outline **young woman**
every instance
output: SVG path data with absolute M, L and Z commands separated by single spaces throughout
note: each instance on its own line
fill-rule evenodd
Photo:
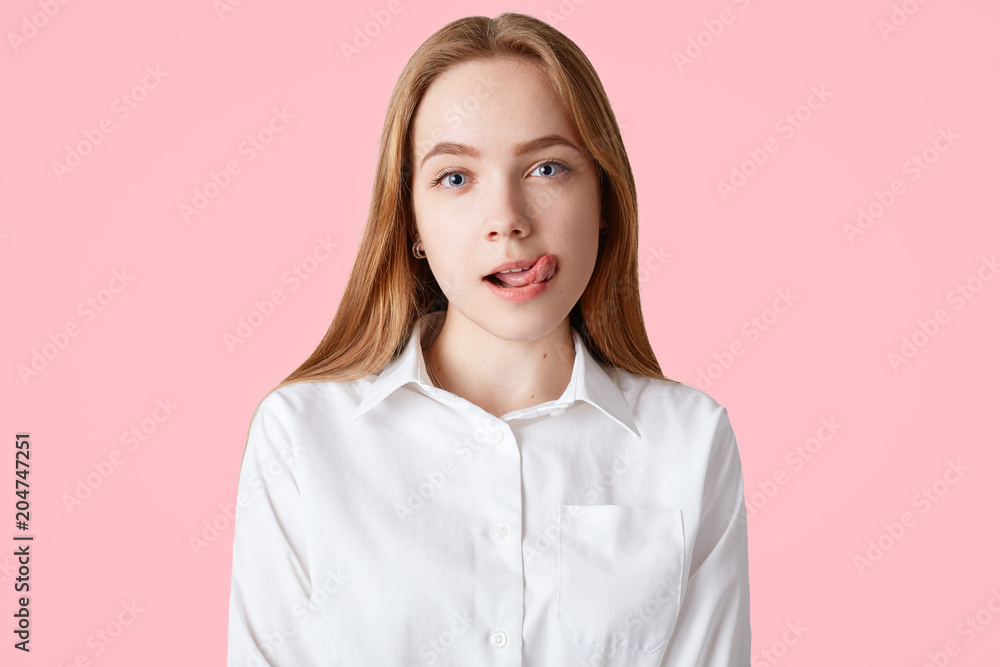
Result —
M 705 393 L 664 377 L 645 333 L 639 298 L 636 193 L 630 165 L 610 103 L 589 60 L 565 35 L 528 15 L 457 19 L 434 34 L 412 56 L 394 88 L 383 129 L 370 214 L 342 301 L 322 342 L 308 360 L 262 400 L 252 418 L 239 479 L 229 626 L 229 665 L 468 665 L 746 667 L 750 661 L 748 549 L 741 463 L 727 411 Z

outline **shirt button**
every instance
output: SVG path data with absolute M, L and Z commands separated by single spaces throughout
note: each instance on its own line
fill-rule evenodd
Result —
M 500 430 L 496 430 L 491 433 L 490 438 L 494 443 L 499 443 L 503 441 L 504 435 Z
M 505 646 L 507 642 L 507 636 L 503 631 L 498 631 L 490 634 L 490 642 L 493 646 L 497 648 L 501 648 Z
M 508 534 L 508 530 L 506 526 L 502 524 L 497 524 L 492 527 L 490 534 L 493 539 L 499 541 L 505 538 Z
M 558 408 L 554 410 L 550 413 L 551 418 L 552 417 L 556 417 L 561 415 L 566 412 L 565 408 Z

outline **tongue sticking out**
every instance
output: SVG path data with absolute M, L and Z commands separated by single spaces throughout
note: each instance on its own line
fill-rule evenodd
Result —
M 502 285 L 510 287 L 522 287 L 543 282 L 549 279 L 554 275 L 557 263 L 556 258 L 550 254 L 542 257 L 529 269 L 524 270 L 520 272 L 500 273 L 492 274 L 492 277 L 499 281 Z

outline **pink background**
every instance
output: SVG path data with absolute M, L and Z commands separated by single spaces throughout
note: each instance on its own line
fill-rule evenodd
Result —
M 572 38 L 593 61 L 618 115 L 637 181 L 641 214 L 642 295 L 649 334 L 666 375 L 703 389 L 729 408 L 743 459 L 749 517 L 754 665 L 832 665 L 988 665 L 1000 657 L 1000 572 L 997 567 L 997 319 L 1000 282 L 988 263 L 998 252 L 998 5 L 993 2 L 723 0 L 695 3 L 522 2 L 341 4 L 246 0 L 220 15 L 212 1 L 164 3 L 9 0 L 3 10 L 0 266 L 4 316 L 1 432 L 6 441 L 0 581 L 4 663 L 124 665 L 224 664 L 233 531 L 225 505 L 233 503 L 249 421 L 258 399 L 311 353 L 335 312 L 368 210 L 377 141 L 389 94 L 408 56 L 438 28 L 461 15 L 523 11 L 547 20 Z M 32 434 L 32 653 L 13 650 L 13 439 L 18 430 Z M 277 289 L 282 301 L 232 350 L 224 338 Z M 187 221 L 181 212 L 231 160 L 240 171 Z M 348 61 L 340 49 L 367 26 L 375 36 Z M 65 174 L 52 166 L 80 144 L 85 155 Z M 50 355 L 40 373 L 21 378 L 36 352 Z M 879 217 L 850 237 L 861 206 Z M 724 199 L 717 186 L 735 171 L 745 176 Z M 252 157 L 239 146 L 258 133 L 267 142 Z M 269 135 L 275 108 L 293 116 Z M 157 400 L 176 405 L 161 423 Z M 336 249 L 315 260 L 320 238 Z M 783 289 L 792 305 L 771 310 Z M 133 427 L 144 440 L 121 439 Z

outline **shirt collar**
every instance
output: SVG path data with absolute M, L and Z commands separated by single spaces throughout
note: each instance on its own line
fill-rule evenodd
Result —
M 563 393 L 556 401 L 508 413 L 505 417 L 527 417 L 536 414 L 558 414 L 578 400 L 586 401 L 597 408 L 605 415 L 637 437 L 641 437 L 631 414 L 631 410 L 619 387 L 598 362 L 594 359 L 579 333 L 571 325 L 571 333 L 576 354 L 570 381 Z M 426 370 L 422 349 L 432 342 L 444 321 L 445 311 L 441 310 L 427 314 L 416 322 L 404 350 L 387 364 L 365 391 L 363 398 L 352 416 L 354 421 L 397 389 L 409 383 L 415 383 L 426 392 L 443 392 L 432 385 Z

